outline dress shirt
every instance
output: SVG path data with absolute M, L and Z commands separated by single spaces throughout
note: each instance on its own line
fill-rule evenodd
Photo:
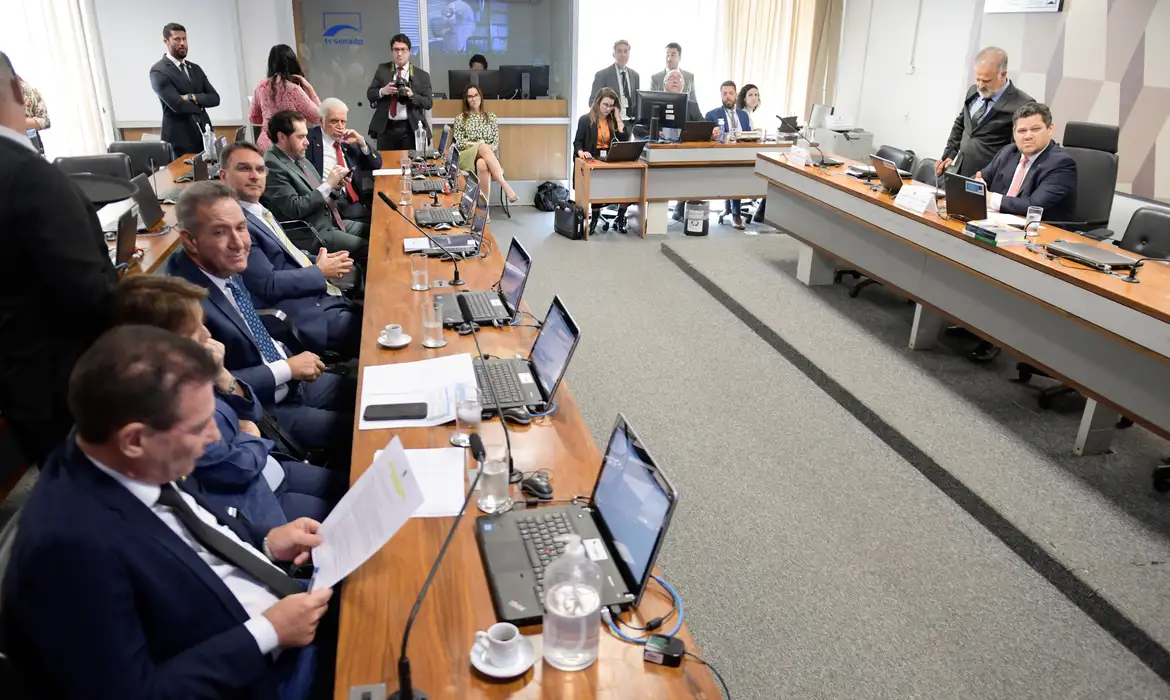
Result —
M 169 52 L 165 55 L 189 80 L 190 76 L 189 69 L 186 64 L 186 60 L 180 60 L 174 57 Z
M 278 403 L 284 400 L 287 396 L 289 391 L 288 384 L 292 379 L 292 373 L 291 368 L 286 360 L 281 360 L 276 362 L 266 364 L 272 373 L 276 384 L 274 392 L 274 399 Z M 226 298 L 242 319 L 242 314 L 232 292 L 227 288 L 227 280 L 211 274 L 201 268 L 201 270 L 216 286 Z M 282 357 L 287 359 L 287 352 L 281 343 L 273 339 L 273 343 Z
M 969 111 L 969 115 L 973 117 L 983 106 L 985 102 L 990 103 L 988 110 L 998 101 L 1011 83 L 1009 79 L 998 91 L 988 98 L 984 98 L 980 97 L 972 102 Z M 985 113 L 984 118 L 987 117 Z
M 1022 155 L 1015 171 L 1013 171 L 1013 181 L 1018 173 L 1019 175 L 1021 186 L 1035 161 L 1038 158 L 1053 144 L 1051 140 L 1048 145 L 1041 151 L 1028 158 L 1026 164 Z M 989 192 L 989 200 L 988 205 L 990 210 L 998 212 L 1003 198 L 1006 194 Z M 1018 172 L 1022 169 L 1022 173 Z
M 621 113 L 624 117 L 628 115 L 628 110 L 631 100 L 631 96 L 626 91 L 625 86 L 627 83 L 632 91 L 632 81 L 630 81 L 628 67 L 618 67 L 615 62 L 615 68 L 617 76 L 619 99 L 621 109 Z M 625 84 L 622 79 L 625 75 Z
M 250 617 L 244 626 L 254 638 L 262 654 L 268 654 L 277 651 L 280 642 L 274 626 L 262 613 L 278 602 L 278 598 L 256 579 L 210 553 L 203 545 L 194 539 L 171 509 L 157 504 L 162 487 L 132 479 L 89 457 L 90 461 L 101 471 L 115 480 L 146 506 L 205 562 L 225 585 Z M 248 543 L 244 542 L 229 528 L 219 523 L 214 515 L 204 509 L 188 494 L 178 488 L 179 493 L 201 520 L 217 529 L 223 534 L 255 553 L 258 558 L 272 565 L 267 558 Z
M 322 173 L 330 173 L 332 169 L 338 165 L 334 143 L 336 142 L 331 135 L 322 130 L 323 162 Z
M 725 107 L 723 109 L 726 128 L 726 133 L 735 134 L 742 132 L 742 126 L 738 117 L 736 108 L 729 109 Z
M 405 121 L 408 117 L 405 103 L 399 103 L 397 109 L 388 114 L 388 119 L 394 121 Z M 408 68 L 400 68 L 395 65 L 395 77 L 390 83 L 396 82 L 399 77 L 405 81 L 409 82 L 409 75 Z M 396 95 L 388 95 L 393 99 L 397 99 Z
M 0 137 L 6 138 L 22 145 L 35 152 L 40 153 L 30 140 L 28 134 L 19 132 L 0 124 Z

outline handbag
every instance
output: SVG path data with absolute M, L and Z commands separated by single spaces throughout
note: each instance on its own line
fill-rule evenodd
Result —
M 559 202 L 569 200 L 569 191 L 564 187 L 554 182 L 546 181 L 538 186 L 534 199 L 534 205 L 538 210 L 549 212 L 555 211 L 555 207 Z
M 585 235 L 585 213 L 582 207 L 570 200 L 556 202 L 554 213 L 554 232 L 571 240 L 582 240 Z

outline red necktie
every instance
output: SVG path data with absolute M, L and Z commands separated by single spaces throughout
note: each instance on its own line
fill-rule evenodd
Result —
M 397 112 L 398 104 L 398 100 L 397 95 L 393 95 L 390 107 L 390 113 L 391 117 L 396 116 Z M 398 79 L 399 71 L 395 70 L 395 82 Z
M 1019 194 L 1029 161 L 1028 157 L 1022 156 L 1008 190 L 1006 196 L 1011 197 L 1015 197 Z
M 343 181 L 345 186 L 350 202 L 357 202 L 358 196 L 352 185 L 351 178 L 347 178 Z M 337 164 L 344 167 L 348 167 L 344 157 L 340 142 L 334 140 L 334 146 L 337 160 Z
M 326 194 L 325 199 L 326 203 L 339 230 L 346 231 L 345 226 L 338 210 L 331 197 Z M 319 179 L 314 175 L 305 162 L 302 162 L 300 166 L 307 179 L 312 187 L 317 188 L 321 183 Z

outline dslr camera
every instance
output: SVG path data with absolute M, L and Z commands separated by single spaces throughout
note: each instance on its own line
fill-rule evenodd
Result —
M 409 87 L 409 81 L 406 80 L 400 77 L 396 77 L 394 84 L 398 92 L 396 96 L 399 102 L 403 104 L 407 103 L 409 100 L 408 96 L 405 94 L 405 90 Z

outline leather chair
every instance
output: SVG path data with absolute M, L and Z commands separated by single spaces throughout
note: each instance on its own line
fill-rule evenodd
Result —
M 149 175 L 171 163 L 176 158 L 171 143 L 164 141 L 115 141 L 108 146 L 108 153 L 124 153 L 130 157 L 133 176 L 144 174 Z
M 1104 240 L 1112 237 L 1112 232 L 1107 229 L 1117 182 L 1119 127 L 1107 125 L 1082 122 L 1070 122 L 1065 126 L 1063 148 L 1077 163 L 1077 194 L 1075 206 L 1075 218 L 1071 221 L 1049 222 L 1056 226 L 1075 231 L 1097 240 Z
M 882 145 L 877 151 L 875 155 L 886 160 L 892 161 L 897 169 L 908 172 L 913 172 L 916 157 L 914 151 L 910 150 L 906 150 L 887 145 Z
M 128 181 L 133 177 L 130 157 L 123 153 L 106 153 L 108 154 L 71 157 L 60 157 L 54 160 L 54 164 L 68 174 L 88 173 L 109 176 L 124 179 Z
M 942 185 L 936 183 L 937 178 L 934 172 L 934 168 L 937 160 L 932 158 L 926 158 L 918 161 L 912 173 L 913 181 L 934 185 L 937 187 Z

